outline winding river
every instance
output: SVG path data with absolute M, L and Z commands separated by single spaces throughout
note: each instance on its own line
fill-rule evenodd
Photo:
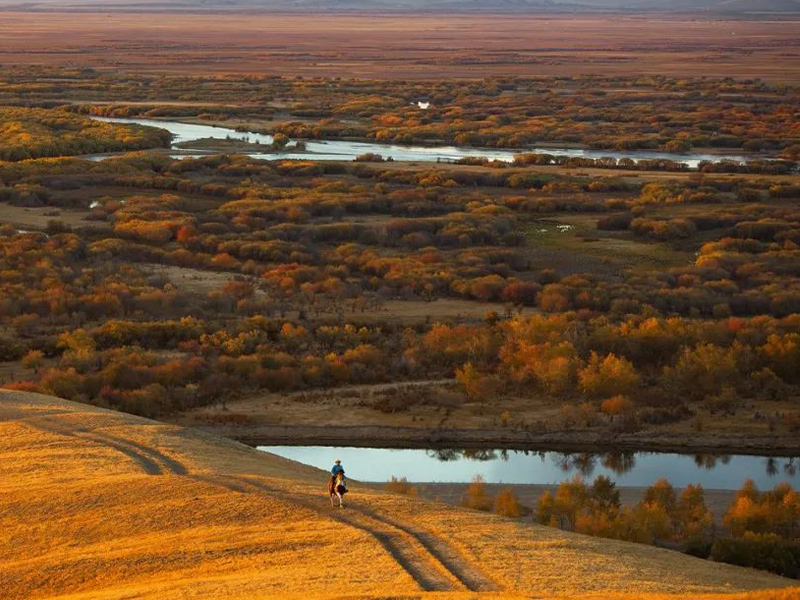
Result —
M 303 140 L 307 149 L 303 152 L 291 151 L 263 153 L 253 152 L 246 153 L 252 158 L 264 160 L 293 159 L 320 160 L 351 160 L 368 152 L 398 161 L 438 162 L 451 162 L 462 158 L 473 157 L 508 162 L 512 162 L 515 155 L 522 153 L 542 153 L 558 156 L 580 157 L 596 159 L 606 157 L 618 159 L 629 158 L 636 161 L 664 159 L 687 164 L 690 168 L 696 168 L 701 161 L 731 160 L 744 163 L 748 158 L 741 155 L 693 153 L 681 154 L 664 152 L 595 150 L 543 147 L 533 147 L 515 150 L 444 146 L 397 145 L 339 140 Z M 270 135 L 208 125 L 161 120 L 101 117 L 91 117 L 102 121 L 125 124 L 136 124 L 156 127 L 170 131 L 173 136 L 173 146 L 203 139 L 236 140 L 267 145 L 271 144 L 273 139 Z M 176 158 L 206 154 L 201 150 L 185 146 L 181 148 L 188 153 Z M 106 157 L 98 154 L 96 160 Z
M 404 477 L 416 482 L 468 482 L 476 475 L 483 475 L 488 483 L 524 483 L 551 484 L 561 482 L 577 474 L 589 479 L 601 474 L 609 476 L 622 486 L 648 486 L 663 476 L 679 487 L 698 482 L 708 489 L 737 490 L 746 478 L 752 478 L 759 487 L 767 488 L 785 480 L 800 488 L 800 459 L 764 457 L 739 455 L 716 457 L 664 453 L 596 454 L 564 454 L 555 452 L 422 450 L 408 449 L 269 446 L 259 448 L 303 463 L 327 469 L 334 458 L 341 458 L 348 466 L 348 475 L 364 481 L 386 481 L 393 476 Z M 373 153 L 396 160 L 425 162 L 452 161 L 467 157 L 479 157 L 508 162 L 521 152 L 536 152 L 562 156 L 593 158 L 611 157 L 636 160 L 663 159 L 684 163 L 693 168 L 701 161 L 730 160 L 744 162 L 747 158 L 741 155 L 701 154 L 683 154 L 637 151 L 625 152 L 535 147 L 518 150 L 502 150 L 445 146 L 409 146 L 338 140 L 323 141 L 303 140 L 307 150 L 245 154 L 256 159 L 351 160 L 364 153 Z M 207 125 L 147 119 L 92 117 L 109 122 L 157 127 L 172 132 L 172 145 L 183 144 L 177 158 L 208 155 L 208 151 L 191 148 L 191 142 L 202 139 L 237 140 L 268 145 L 274 140 L 270 135 Z M 101 160 L 110 155 L 94 155 L 88 159 Z

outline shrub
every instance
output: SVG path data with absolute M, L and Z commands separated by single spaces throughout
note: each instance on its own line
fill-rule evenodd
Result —
M 596 226 L 598 230 L 607 230 L 611 231 L 618 230 L 628 230 L 633 219 L 633 215 L 630 213 L 620 213 L 618 214 L 610 215 L 599 219 Z
M 398 478 L 392 476 L 390 481 L 385 484 L 384 488 L 388 491 L 392 493 L 406 495 L 413 497 L 417 497 L 418 493 L 417 488 L 409 483 L 406 477 Z
M 467 362 L 461 369 L 456 369 L 456 380 L 462 387 L 465 393 L 471 400 L 485 402 L 488 400 L 493 400 L 499 392 L 500 384 L 500 379 L 496 376 L 479 373 L 472 363 Z
M 634 408 L 632 402 L 627 398 L 621 395 L 617 395 L 602 402 L 600 407 L 602 412 L 612 417 L 612 419 L 616 416 L 623 416 L 632 412 Z
M 512 518 L 519 518 L 524 514 L 524 510 L 513 490 L 509 487 L 505 487 L 496 497 L 494 505 L 494 512 L 499 515 Z
M 368 152 L 357 156 L 354 160 L 358 162 L 384 162 L 384 158 L 380 154 Z
M 724 518 L 724 523 L 731 531 L 734 537 L 743 537 L 748 534 L 776 534 L 788 538 L 793 538 L 800 530 L 800 496 L 786 483 L 777 484 L 772 491 L 762 493 L 755 486 L 752 480 L 747 480 L 736 496 Z
M 597 353 L 592 352 L 587 366 L 579 372 L 580 389 L 590 396 L 608 396 L 625 395 L 635 390 L 640 385 L 640 377 L 635 368 L 627 359 L 610 354 L 601 358 Z
M 487 511 L 491 511 L 494 505 L 494 500 L 487 492 L 484 478 L 480 475 L 476 475 L 468 487 L 466 492 L 461 500 L 461 506 L 478 510 Z
M 711 549 L 711 558 L 716 561 L 742 566 L 766 570 L 788 577 L 795 578 L 800 577 L 800 542 L 785 540 L 773 535 L 746 533 L 741 539 L 725 538 L 716 540 Z
M 38 372 L 44 361 L 44 353 L 39 350 L 30 350 L 22 359 L 22 365 L 24 368 L 33 370 L 34 372 Z

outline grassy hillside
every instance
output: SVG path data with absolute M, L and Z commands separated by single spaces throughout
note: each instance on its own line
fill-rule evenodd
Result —
M 153 598 L 397 597 L 416 598 L 426 591 L 442 592 L 445 598 L 498 597 L 658 597 L 672 595 L 785 599 L 797 597 L 791 590 L 740 596 L 727 594 L 792 585 L 790 581 L 764 573 L 699 560 L 666 550 L 581 536 L 434 503 L 397 496 L 354 483 L 346 510 L 332 510 L 324 493 L 325 473 L 188 429 L 39 395 L 0 390 L 0 588 L 4 600 L 59 597 L 72 599 Z

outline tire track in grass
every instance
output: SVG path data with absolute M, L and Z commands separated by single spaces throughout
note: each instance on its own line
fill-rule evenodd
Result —
M 460 552 L 445 540 L 434 534 L 412 524 L 402 522 L 378 513 L 370 508 L 358 507 L 359 511 L 405 532 L 416 539 L 423 547 L 443 565 L 470 591 L 498 591 L 502 588 L 472 565 Z
M 317 513 L 326 515 L 371 535 L 417 583 L 424 591 L 451 591 L 461 589 L 471 590 L 471 582 L 464 582 L 446 562 L 442 562 L 437 555 L 432 553 L 416 535 L 383 519 L 368 513 L 359 508 L 348 508 L 343 511 L 336 509 L 332 512 L 328 509 L 320 507 L 321 502 L 307 494 L 293 495 L 289 492 L 271 486 L 255 478 L 244 476 L 230 475 L 217 479 L 222 486 L 232 481 L 239 485 L 244 485 L 281 497 L 282 501 L 293 502 Z
M 105 433 L 99 432 L 90 432 L 89 435 L 104 443 L 116 443 L 128 446 L 150 456 L 154 460 L 164 466 L 171 474 L 178 475 L 187 475 L 191 472 L 184 464 L 160 451 L 156 447 L 148 446 L 139 442 Z
M 132 440 L 82 427 L 71 428 L 55 421 L 48 417 L 25 418 L 24 423 L 40 431 L 94 442 L 120 452 L 130 458 L 148 475 L 162 475 L 166 470 L 169 474 L 178 475 L 187 475 L 189 471 L 187 467 L 175 459 L 168 456 L 156 448 Z
M 274 488 L 262 482 L 249 477 L 234 475 L 216 476 L 203 474 L 191 476 L 196 480 L 220 486 L 229 490 L 249 494 L 263 492 L 280 497 L 281 501 L 298 505 L 317 513 L 332 518 L 366 533 L 375 539 L 398 564 L 417 584 L 423 591 L 449 591 L 453 589 L 452 583 L 433 569 L 431 565 L 424 565 L 424 559 L 411 546 L 408 540 L 404 540 L 399 532 L 393 532 L 385 527 L 376 527 L 341 512 L 333 513 L 320 507 L 318 502 L 314 502 L 291 495 L 286 491 Z
M 284 501 L 297 504 L 317 513 L 328 516 L 371 535 L 424 591 L 450 591 L 461 588 L 471 591 L 495 591 L 501 588 L 476 568 L 445 540 L 419 527 L 379 513 L 371 508 L 358 506 L 335 512 L 321 508 L 318 500 L 305 492 L 295 496 L 251 476 L 194 474 L 182 463 L 153 446 L 118 436 L 82 427 L 70 428 L 46 415 L 21 418 L 24 423 L 40 431 L 94 442 L 119 452 L 128 457 L 148 475 L 161 475 L 165 472 L 178 476 L 186 476 L 196 481 L 219 486 L 240 493 L 253 493 L 256 489 L 279 497 Z

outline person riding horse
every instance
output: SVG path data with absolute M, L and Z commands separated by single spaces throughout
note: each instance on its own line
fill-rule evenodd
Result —
M 348 491 L 345 484 L 344 469 L 341 465 L 341 461 L 336 459 L 334 467 L 331 470 L 331 480 L 329 481 L 328 488 L 332 506 L 334 505 L 334 497 L 338 497 L 340 508 L 344 506 L 343 500 L 344 494 Z
M 334 465 L 331 470 L 331 474 L 335 479 L 335 476 L 341 473 L 344 478 L 345 471 L 344 468 L 341 464 L 341 460 L 340 459 L 336 459 Z

